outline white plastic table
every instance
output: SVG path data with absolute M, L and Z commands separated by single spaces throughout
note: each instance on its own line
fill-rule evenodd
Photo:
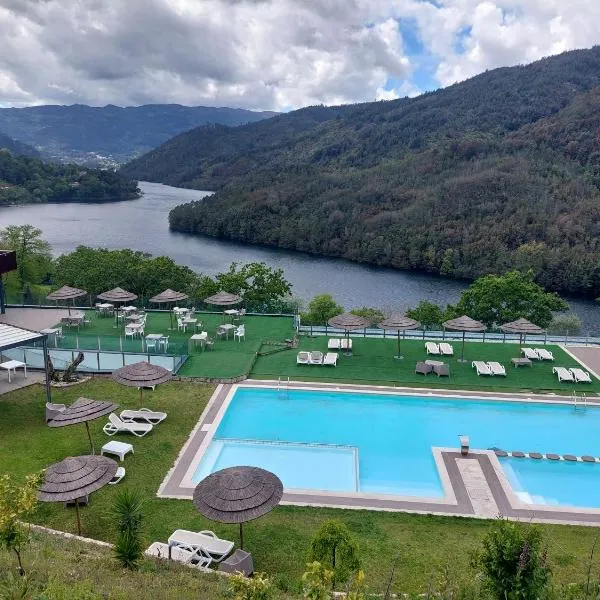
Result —
M 8 382 L 11 383 L 11 377 L 10 373 L 12 369 L 16 376 L 16 369 L 22 367 L 23 367 L 24 371 L 24 377 L 27 378 L 26 363 L 19 361 L 15 360 L 11 360 L 0 364 L 0 368 L 7 370 L 8 374 Z
M 203 332 L 195 334 L 190 337 L 190 341 L 193 341 L 194 345 L 195 347 L 199 341 L 203 349 L 208 337 L 208 333 L 204 330 Z
M 133 454 L 134 452 L 133 444 L 116 441 L 110 441 L 103 446 L 101 450 L 101 455 L 104 455 L 105 453 L 112 454 L 119 456 L 120 460 L 123 461 L 126 454 L 130 452 Z
M 227 339 L 229 339 L 229 333 L 233 330 L 237 329 L 237 326 L 233 324 L 226 323 L 219 326 L 218 329 L 225 331 Z

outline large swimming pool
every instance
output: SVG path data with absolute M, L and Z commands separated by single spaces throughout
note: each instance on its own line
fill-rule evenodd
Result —
M 469 435 L 472 449 L 499 448 L 534 452 L 600 456 L 600 409 L 589 407 L 584 410 L 565 405 L 423 396 L 302 390 L 281 391 L 265 388 L 238 388 L 235 393 L 193 477 L 194 482 L 219 469 L 240 464 L 260 466 L 276 473 L 282 480 L 286 489 L 318 490 L 442 498 L 443 491 L 432 447 L 457 447 L 459 434 Z M 600 464 L 575 465 L 575 469 L 566 469 L 564 464 L 551 465 L 545 460 L 523 459 L 518 467 L 528 473 L 507 469 L 509 480 L 515 484 L 522 500 L 597 507 L 600 501 L 593 498 L 597 487 L 578 485 L 591 476 L 600 483 Z M 573 494 L 569 490 L 576 487 L 589 490 Z

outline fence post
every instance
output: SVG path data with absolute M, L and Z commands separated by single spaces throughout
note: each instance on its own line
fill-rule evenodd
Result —
M 485 343 L 485 335 L 486 333 L 484 329 L 483 334 L 482 342 Z
M 119 336 L 120 348 L 121 354 L 123 351 L 122 340 L 122 336 Z
M 99 335 L 97 336 L 98 350 L 101 350 L 101 346 L 100 337 Z
M 422 334 L 422 338 L 424 342 L 425 340 L 425 329 L 423 329 Z
M 100 370 L 100 353 L 98 350 L 97 355 L 97 366 L 99 372 Z
M 78 351 L 79 349 L 79 338 L 77 333 L 76 338 L 76 347 Z

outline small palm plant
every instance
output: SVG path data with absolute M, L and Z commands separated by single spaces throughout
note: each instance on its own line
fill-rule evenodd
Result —
M 141 538 L 143 518 L 143 507 L 144 503 L 139 493 L 125 488 L 119 492 L 115 500 L 112 514 L 115 520 L 117 531 L 117 537 L 115 545 L 115 556 L 124 568 L 136 569 L 142 556 L 142 543 Z

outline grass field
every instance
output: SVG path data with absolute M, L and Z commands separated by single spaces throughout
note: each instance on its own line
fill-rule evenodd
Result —
M 336 381 L 391 385 L 465 389 L 472 390 L 553 392 L 570 395 L 574 391 L 590 393 L 600 393 L 600 382 L 594 378 L 591 384 L 559 383 L 552 371 L 553 366 L 580 366 L 577 362 L 557 346 L 546 346 L 554 353 L 555 362 L 543 361 L 534 363 L 532 367 L 513 368 L 510 358 L 519 356 L 520 347 L 515 344 L 480 343 L 476 342 L 465 343 L 465 357 L 469 362 L 460 364 L 460 343 L 454 343 L 454 357 L 427 357 L 423 341 L 402 341 L 403 360 L 394 359 L 398 345 L 395 339 L 372 339 L 353 336 L 353 355 L 349 357 L 340 352 L 337 367 L 296 364 L 296 351 L 286 351 L 257 358 L 251 377 L 273 379 L 286 376 L 293 380 Z M 418 375 L 414 372 L 416 363 L 427 358 L 446 361 L 450 367 L 450 377 L 438 378 L 436 374 Z M 507 377 L 494 377 L 478 376 L 471 365 L 471 360 L 497 361 L 505 365 Z M 301 337 L 298 350 L 317 350 L 327 352 L 327 336 L 315 337 Z
M 429 582 L 449 565 L 456 581 L 470 581 L 474 575 L 469 565 L 471 552 L 478 547 L 488 527 L 488 521 L 400 513 L 285 506 L 280 506 L 271 513 L 247 525 L 245 529 L 246 546 L 253 554 L 256 568 L 270 574 L 281 589 L 298 591 L 313 534 L 326 519 L 335 518 L 343 521 L 357 540 L 369 586 L 376 591 L 383 591 L 395 556 L 399 557 L 392 592 L 422 592 L 427 590 Z M 145 542 L 165 541 L 175 528 L 211 529 L 221 536 L 237 541 L 237 527 L 210 522 L 198 514 L 189 500 L 158 499 L 155 494 L 206 404 L 214 388 L 206 385 L 172 382 L 144 395 L 148 407 L 169 412 L 168 419 L 142 440 L 121 434 L 116 439 L 134 443 L 135 454 L 127 456 L 124 462 L 127 474 L 120 486 L 108 486 L 92 495 L 90 505 L 81 510 L 84 535 L 112 542 L 114 535 L 109 510 L 119 487 L 131 487 L 139 490 L 145 498 Z M 67 456 L 88 452 L 87 439 L 83 425 L 57 429 L 48 428 L 44 422 L 44 396 L 42 387 L 36 385 L 0 396 L 0 462 L 3 470 L 21 478 Z M 593 527 L 542 526 L 549 548 L 549 555 L 557 582 L 564 583 L 585 581 L 589 553 L 598 531 Z M 74 387 L 53 391 L 54 401 L 70 403 L 80 395 L 119 402 L 122 408 L 138 406 L 138 392 L 104 379 L 96 379 Z M 40 504 L 33 521 L 54 528 L 74 533 L 76 527 L 74 511 L 59 504 Z M 109 439 L 101 430 L 104 418 L 90 423 L 97 447 Z M 600 556 L 596 553 L 592 572 L 597 573 L 600 566 Z M 0 552 L 0 565 L 8 556 Z

